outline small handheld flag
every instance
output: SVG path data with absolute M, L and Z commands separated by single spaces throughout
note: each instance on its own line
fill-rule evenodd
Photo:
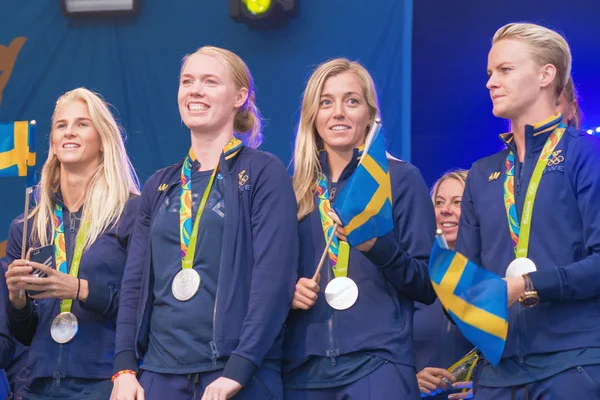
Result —
M 26 186 L 23 230 L 21 252 L 21 259 L 25 259 L 26 253 L 26 247 L 29 205 L 29 200 L 35 184 L 35 169 L 36 159 L 35 140 L 36 142 L 35 134 L 36 120 L 30 122 L 26 121 L 19 121 L 8 123 L 0 123 L 0 178 L 5 177 L 27 177 Z M 23 290 L 20 290 L 19 295 L 21 299 L 24 295 Z
M 496 366 L 499 362 L 503 353 L 508 332 L 508 299 L 506 282 L 502 278 L 470 261 L 461 254 L 448 249 L 439 230 L 431 252 L 429 264 L 429 272 L 432 285 L 442 304 L 465 337 L 482 352 L 486 359 Z
M 349 245 L 355 246 L 371 239 L 383 236 L 393 230 L 392 192 L 384 136 L 381 130 L 380 120 L 375 120 L 367 139 L 360 163 L 344 187 L 338 194 L 337 199 L 334 205 L 334 210 L 339 217 L 344 227 Z

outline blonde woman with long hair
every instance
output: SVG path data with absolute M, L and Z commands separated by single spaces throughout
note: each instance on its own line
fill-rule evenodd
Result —
M 7 252 L 10 263 L 6 276 L 9 293 L 9 326 L 16 339 L 29 346 L 28 362 L 29 374 L 23 399 L 106 399 L 110 395 L 117 311 L 121 279 L 125 265 L 127 247 L 137 211 L 139 189 L 137 179 L 126 152 L 120 128 L 105 102 L 97 94 L 80 87 L 60 96 L 53 113 L 48 157 L 42 169 L 41 180 L 37 188 L 37 204 L 30 214 L 27 247 L 31 253 L 49 254 L 56 269 L 40 263 L 21 259 L 22 217 L 16 219 L 10 227 Z
M 182 122 L 190 129 L 191 146 L 183 160 L 155 173 L 144 186 L 139 218 L 125 273 L 118 322 L 113 400 L 147 399 L 194 400 L 230 399 L 280 399 L 282 395 L 280 364 L 283 326 L 292 298 L 297 266 L 296 204 L 289 176 L 282 162 L 270 154 L 254 149 L 261 143 L 260 118 L 255 102 L 255 92 L 251 74 L 243 60 L 231 51 L 214 47 L 203 47 L 184 58 L 180 74 L 178 100 Z
M 475 162 L 470 170 L 462 200 L 462 208 L 456 250 L 472 260 L 506 279 L 509 311 L 508 334 L 502 359 L 496 367 L 484 361 L 475 383 L 474 393 L 476 399 L 591 399 L 600 397 L 600 332 L 597 328 L 600 321 L 600 201 L 600 140 L 566 124 L 557 109 L 559 96 L 563 93 L 571 75 L 571 55 L 568 43 L 560 34 L 543 26 L 527 23 L 511 23 L 500 28 L 494 35 L 488 58 L 489 89 L 495 117 L 511 120 L 512 132 L 500 136 L 506 149 Z
M 349 399 L 387 398 L 391 395 L 403 399 L 415 399 L 419 397 L 412 345 L 412 317 L 414 300 L 430 304 L 436 299 L 428 276 L 427 263 L 435 232 L 435 219 L 427 188 L 417 168 L 406 162 L 390 159 L 389 164 L 392 188 L 394 232 L 351 248 L 346 244 L 343 227 L 338 232 L 339 236 L 327 250 L 329 257 L 317 280 L 311 280 L 326 245 L 325 237 L 337 219 L 337 215 L 328 213 L 335 198 L 357 166 L 371 125 L 380 114 L 374 83 L 368 71 L 358 63 L 343 59 L 334 59 L 318 66 L 309 79 L 303 96 L 301 115 L 295 143 L 293 181 L 298 207 L 300 247 L 299 274 L 291 312 L 287 323 L 284 359 L 285 399 Z M 359 295 L 341 306 L 327 301 L 327 287 L 334 279 L 345 278 L 354 281 Z

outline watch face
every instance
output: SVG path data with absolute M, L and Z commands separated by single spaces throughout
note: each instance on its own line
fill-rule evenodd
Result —
M 531 296 L 526 296 L 522 301 L 523 306 L 528 307 L 532 307 L 538 304 L 539 300 L 539 297 L 534 295 L 529 295 Z

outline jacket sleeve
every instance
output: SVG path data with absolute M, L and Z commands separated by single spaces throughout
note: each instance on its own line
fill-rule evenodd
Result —
M 392 175 L 394 228 L 392 232 L 377 239 L 372 249 L 365 253 L 366 257 L 378 267 L 397 290 L 408 297 L 426 304 L 432 304 L 436 298 L 428 273 L 428 262 L 435 235 L 435 217 L 432 204 L 427 187 L 418 169 L 407 163 L 400 166 L 401 172 Z
M 464 256 L 478 265 L 482 265 L 481 258 L 481 244 L 479 218 L 474 207 L 472 185 L 477 173 L 475 164 L 469 172 L 465 186 L 461 202 L 461 213 L 457 238 L 456 251 L 464 255 Z
M 247 314 L 242 325 L 239 345 L 233 352 L 226 365 L 223 376 L 234 380 L 245 386 L 250 380 L 281 332 L 292 301 L 297 274 L 298 255 L 297 210 L 295 197 L 287 171 L 281 161 L 272 157 L 257 175 L 252 201 L 251 216 L 254 260 Z
M 38 317 L 36 306 L 34 301 L 28 299 L 27 304 L 23 309 L 19 310 L 13 308 L 7 298 L 8 322 L 9 328 L 14 338 L 26 346 L 30 345 L 37 329 Z M 13 261 L 21 258 L 21 248 L 23 228 L 22 215 L 13 221 L 9 229 L 9 232 L 6 251 L 6 259 L 9 266 Z
M 0 369 L 6 369 L 13 357 L 15 352 L 15 345 L 9 330 L 7 314 L 8 292 L 4 274 L 8 266 L 3 259 L 0 262 L 0 270 L 1 274 L 0 279 Z
M 576 197 L 583 227 L 584 248 L 588 255 L 581 260 L 568 265 L 559 266 L 530 273 L 531 280 L 542 302 L 550 302 L 575 301 L 600 296 L 600 231 L 600 180 L 598 176 L 600 169 L 600 139 L 585 135 L 571 142 L 571 148 L 566 158 L 565 172 L 570 180 Z
M 139 200 L 139 210 L 135 219 L 132 235 L 130 240 L 127 259 L 121 285 L 120 291 L 115 344 L 115 358 L 113 368 L 114 372 L 128 369 L 138 371 L 138 362 L 136 354 L 137 317 L 139 307 L 143 307 L 140 297 L 142 280 L 145 268 L 149 268 L 146 257 L 148 250 L 153 199 L 158 190 L 156 174 L 148 180 L 144 186 L 142 194 Z
M 90 311 L 95 312 L 108 318 L 116 318 L 119 304 L 119 288 L 99 284 L 92 281 L 88 281 L 89 294 L 86 302 L 80 302 L 80 306 L 85 309 Z M 128 250 L 131 235 L 134 225 L 136 216 L 139 210 L 139 195 L 132 198 L 128 201 L 122 214 L 117 229 L 117 235 L 123 246 Z

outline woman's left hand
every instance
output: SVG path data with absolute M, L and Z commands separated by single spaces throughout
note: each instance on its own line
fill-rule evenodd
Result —
M 341 221 L 335 212 L 331 210 L 328 214 L 338 226 L 336 232 L 336 236 L 341 240 L 346 242 L 348 241 L 344 227 L 342 225 Z M 377 238 L 373 238 L 362 243 L 354 247 L 362 252 L 366 252 L 370 251 L 376 242 Z
M 465 382 L 459 382 L 453 383 L 452 388 L 455 389 L 472 389 L 465 392 L 456 393 L 450 394 L 448 395 L 448 399 L 472 399 L 473 397 L 472 383 L 471 381 L 467 381 Z
M 78 279 L 68 274 L 63 273 L 40 263 L 30 262 L 29 265 L 35 270 L 39 270 L 47 275 L 47 277 L 39 277 L 32 275 L 18 278 L 20 282 L 24 283 L 23 288 L 27 291 L 33 291 L 42 292 L 34 296 L 29 296 L 33 299 L 46 299 L 50 298 L 69 299 L 76 299 L 79 285 Z
M 504 278 L 507 284 L 508 306 L 509 308 L 521 298 L 525 293 L 525 282 L 523 277 L 510 277 L 508 278 Z
M 207 386 L 205 390 L 201 400 L 225 400 L 230 399 L 236 395 L 242 388 L 241 384 L 231 379 L 223 377 L 221 377 L 216 380 Z

